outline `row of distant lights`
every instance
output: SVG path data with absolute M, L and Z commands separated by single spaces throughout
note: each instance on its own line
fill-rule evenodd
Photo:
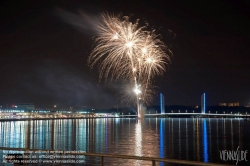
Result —
M 26 112 L 23 110 L 0 110 L 0 112 Z
M 0 112 L 26 112 L 23 110 L 0 110 Z M 33 113 L 38 112 L 42 113 L 40 112 L 46 113 L 50 112 L 50 110 L 34 110 L 30 111 Z M 78 113 L 86 113 L 88 112 L 81 111 Z M 56 111 L 57 113 L 61 112 L 65 112 L 63 111 Z M 71 111 L 67 111 L 67 113 L 71 113 Z M 96 109 L 91 109 L 94 110 Z
M 19 111 L 21 110 L 17 111 L 19 110 L 13 110 L 10 112 L 23 112 L 23 110 Z M 58 105 L 53 105 L 54 108 L 58 107 L 56 106 Z M 0 106 L 0 112 L 2 107 L 3 106 Z M 16 108 L 19 106 L 14 106 Z M 70 107 L 71 110 L 73 107 Z M 93 107 L 92 110 L 95 110 Z M 43 111 L 38 111 L 41 112 Z M 46 112 L 45 110 L 44 112 Z M 33 111 L 32 110 L 32 112 L 33 112 Z M 50 111 L 49 110 L 49 112 L 50 112 Z
M 237 115 L 242 115 L 239 111 L 238 114 L 234 114 Z M 219 111 L 216 111 L 216 115 L 218 112 Z M 170 111 L 173 113 L 173 110 Z M 177 111 L 180 113 L 180 110 Z M 225 110 L 223 113 L 225 114 Z M 247 111 L 246 114 L 248 114 Z M 186 112 L 187 114 L 187 109 Z M 194 109 L 193 112 L 194 114 Z M 209 112 L 210 114 L 210 111 Z M 232 115 L 232 112 L 231 113 Z

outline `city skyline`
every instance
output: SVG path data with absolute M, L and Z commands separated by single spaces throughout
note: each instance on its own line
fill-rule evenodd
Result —
M 69 2 L 35 2 L 23 3 L 19 2 L 13 3 L 7 1 L 2 3 L 3 9 L 0 14 L 4 17 L 0 30 L 1 60 L 0 72 L 1 82 L 0 105 L 16 103 L 36 103 L 40 105 L 58 104 L 67 106 L 74 105 L 87 105 L 107 108 L 120 104 L 119 99 L 120 82 L 98 81 L 98 72 L 88 69 L 87 60 L 93 45 L 93 22 L 97 21 L 99 16 L 103 12 L 112 12 L 116 14 L 121 12 L 125 15 L 131 15 L 134 19 L 141 18 L 140 22 L 148 21 L 150 27 L 154 28 L 162 36 L 162 40 L 168 45 L 172 47 L 173 54 L 172 61 L 163 77 L 156 78 L 153 83 L 158 87 L 157 92 L 164 94 L 166 105 L 196 105 L 200 103 L 200 97 L 205 91 L 207 99 L 207 105 L 217 105 L 222 102 L 238 102 L 242 105 L 249 105 L 250 101 L 249 54 L 249 39 L 250 35 L 248 30 L 250 27 L 248 22 L 249 12 L 248 8 L 250 4 L 244 1 L 233 2 L 221 1 L 207 1 L 194 3 L 182 2 L 134 2 L 106 3 L 73 1 Z M 158 104 L 159 95 L 150 105 Z
M 55 104 L 57 103 L 51 104 L 51 103 L 47 105 L 36 105 L 36 103 L 8 103 L 0 105 L 0 110 L 3 109 L 14 109 L 19 110 L 21 105 L 30 105 L 35 108 L 32 109 L 54 109 L 52 110 L 59 109 L 109 109 L 128 108 L 132 108 L 132 106 L 124 105 L 116 105 L 104 108 L 104 107 L 95 106 L 87 105 L 73 105 L 69 106 L 61 105 Z M 243 105 L 236 101 L 226 102 L 220 102 L 214 105 L 210 105 L 204 104 L 204 101 L 206 101 L 206 98 L 204 98 L 204 94 L 202 94 L 201 99 L 199 104 L 190 105 L 172 104 L 165 104 L 165 98 L 163 94 L 161 92 L 159 95 L 159 102 L 151 105 L 147 105 L 148 108 L 153 107 L 159 106 L 159 110 L 164 113 L 165 109 L 166 108 L 162 107 L 164 105 L 165 107 L 171 106 L 190 107 L 195 108 L 199 108 L 202 110 L 204 109 L 204 105 L 206 107 L 212 107 L 216 106 L 223 107 L 250 107 L 249 105 Z

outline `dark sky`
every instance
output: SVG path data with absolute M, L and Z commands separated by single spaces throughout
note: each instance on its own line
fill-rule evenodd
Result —
M 133 15 L 132 19 L 140 18 L 142 25 L 145 20 L 153 28 L 162 35 L 162 39 L 167 45 L 171 45 L 174 55 L 166 73 L 161 77 L 155 79 L 154 83 L 158 88 L 158 92 L 164 93 L 167 105 L 199 105 L 201 94 L 206 91 L 208 105 L 216 105 L 220 102 L 240 102 L 240 105 L 250 105 L 250 23 L 250 3 L 244 0 L 230 1 L 226 0 L 192 1 L 162 1 L 140 2 L 96 1 L 70 1 L 64 0 L 60 1 L 0 1 L 1 18 L 0 35 L 0 54 L 1 58 L 0 69 L 0 105 L 24 103 L 33 103 L 37 106 L 43 106 L 55 104 L 62 106 L 83 106 L 105 108 L 121 104 L 118 100 L 119 83 L 99 81 L 97 70 L 90 71 L 87 65 L 87 59 L 93 45 L 93 37 L 94 31 L 91 23 L 96 22 L 101 12 L 122 13 L 126 15 Z M 152 104 L 157 104 L 157 98 Z M 173 33 L 169 34 L 170 29 Z

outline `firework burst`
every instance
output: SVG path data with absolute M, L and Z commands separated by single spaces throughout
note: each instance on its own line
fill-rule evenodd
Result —
M 170 61 L 171 50 L 161 41 L 155 31 L 147 31 L 147 26 L 143 26 L 139 27 L 138 20 L 134 23 L 131 22 L 127 16 L 124 17 L 107 14 L 101 15 L 102 21 L 98 26 L 98 30 L 96 36 L 95 45 L 88 60 L 88 63 L 92 69 L 96 64 L 99 67 L 100 79 L 105 79 L 110 78 L 116 80 L 121 79 L 129 81 L 130 93 L 134 89 L 136 94 L 137 102 L 140 100 L 145 103 L 149 103 L 155 95 L 154 87 L 150 81 L 157 75 L 162 75 L 166 69 L 166 66 Z M 122 98 L 128 98 L 125 93 Z M 125 92 L 127 92 L 128 88 L 125 88 Z

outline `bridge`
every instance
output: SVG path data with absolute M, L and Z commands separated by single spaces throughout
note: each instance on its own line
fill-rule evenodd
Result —
M 185 116 L 189 116 L 205 118 L 208 117 L 230 117 L 234 118 L 232 117 L 243 118 L 249 118 L 250 115 L 248 114 L 222 114 L 206 113 L 155 113 L 153 114 L 144 114 L 144 117 L 164 117 L 168 116 L 168 117 Z M 120 117 L 137 117 L 137 115 L 120 115 Z

